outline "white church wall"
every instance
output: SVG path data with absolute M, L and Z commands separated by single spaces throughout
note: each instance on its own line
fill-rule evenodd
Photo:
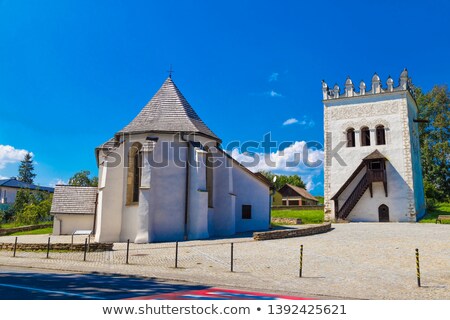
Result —
M 97 222 L 95 240 L 99 242 L 119 241 L 122 227 L 122 215 L 123 197 L 119 196 L 123 193 L 123 186 L 126 179 L 124 175 L 124 162 L 120 160 L 117 164 L 117 159 L 109 157 L 106 157 L 106 161 L 104 161 L 106 154 L 102 151 L 100 155 L 99 175 L 100 185 L 105 187 L 99 189 L 97 212 Z M 117 148 L 117 154 L 123 155 L 123 143 Z M 110 160 L 112 164 L 108 164 Z
M 235 217 L 236 221 L 236 232 L 243 232 L 253 230 L 265 230 L 269 228 L 270 195 L 269 187 L 258 180 L 238 165 L 234 164 L 233 167 L 234 191 L 236 195 Z M 251 219 L 242 219 L 242 205 L 251 205 Z
M 206 184 L 206 173 L 205 158 L 206 152 L 198 148 L 190 147 L 190 161 L 192 165 L 189 171 L 190 175 L 189 182 L 189 219 L 188 223 L 189 227 L 188 239 L 205 239 L 209 237 L 208 226 L 208 194 Z
M 214 159 L 222 165 L 215 167 L 213 173 L 214 178 L 213 197 L 213 208 L 209 208 L 209 219 L 211 220 L 210 229 L 210 235 L 219 236 L 229 236 L 236 233 L 235 206 L 235 197 L 233 186 L 233 169 L 231 165 L 232 160 L 223 154 L 219 155 L 216 154 Z
M 153 151 L 154 159 L 160 165 L 151 164 L 150 212 L 149 211 L 151 233 L 150 240 L 155 242 L 183 240 L 185 231 L 185 208 L 186 186 L 186 173 L 185 169 L 175 162 L 177 157 L 183 164 L 186 160 L 186 143 L 180 142 L 175 145 L 171 148 L 167 148 L 168 144 L 173 142 L 173 136 L 169 135 L 157 135 L 159 139 Z M 168 163 L 163 163 L 165 159 Z

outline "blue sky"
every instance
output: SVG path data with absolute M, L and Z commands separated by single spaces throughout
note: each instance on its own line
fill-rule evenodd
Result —
M 323 142 L 321 80 L 325 79 L 330 86 L 337 82 L 342 86 L 348 74 L 357 83 L 362 79 L 369 82 L 374 72 L 378 72 L 384 84 L 389 74 L 396 82 L 403 68 L 407 67 L 415 85 L 428 90 L 435 84 L 447 84 L 450 71 L 450 35 L 449 3 L 445 1 L 308 1 L 172 1 L 24 1 L 0 0 L 0 178 L 17 175 L 18 161 L 26 150 L 35 154 L 37 182 L 44 186 L 67 180 L 75 172 L 86 168 L 96 174 L 94 148 L 129 123 L 164 82 L 170 63 L 174 69 L 174 81 L 203 120 L 226 144 L 231 141 L 261 141 L 268 131 L 277 142 L 290 141 L 297 147 L 308 141 Z M 313 194 L 322 194 L 322 169 L 299 168 L 298 172 L 308 181 Z

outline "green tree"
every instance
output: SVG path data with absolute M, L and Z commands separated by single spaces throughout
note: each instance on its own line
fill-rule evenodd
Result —
M 69 180 L 69 185 L 76 186 L 88 187 L 91 186 L 98 186 L 98 179 L 97 177 L 89 178 L 90 172 L 91 171 L 83 170 L 82 171 L 75 173 Z
M 48 196 L 46 199 L 39 202 L 32 202 L 24 206 L 24 207 L 21 211 L 16 213 L 16 219 L 15 219 L 18 224 L 25 225 L 36 224 L 40 222 L 51 221 L 50 208 L 51 210 L 52 197 Z
M 419 128 L 421 151 L 424 182 L 425 194 L 428 200 L 433 200 L 442 201 L 449 200 L 450 190 L 450 93 L 447 86 L 436 86 L 429 92 L 424 94 L 419 87 L 415 90 L 419 113 L 419 118 L 429 120 L 429 123 L 420 123 Z
M 271 172 L 265 171 L 259 172 L 264 175 L 266 178 L 272 182 L 275 176 L 277 177 L 276 181 L 274 182 L 274 186 L 276 190 L 278 190 L 286 184 L 288 183 L 289 184 L 303 188 L 305 188 L 305 184 L 299 175 L 277 175 Z
M 32 155 L 28 152 L 24 157 L 19 167 L 19 173 L 18 180 L 27 183 L 32 184 L 36 175 L 34 172 L 34 167 L 32 157 Z
M 17 192 L 15 201 L 13 206 L 13 210 L 16 214 L 22 211 L 29 204 L 33 202 L 34 198 L 34 197 L 30 189 L 21 189 Z

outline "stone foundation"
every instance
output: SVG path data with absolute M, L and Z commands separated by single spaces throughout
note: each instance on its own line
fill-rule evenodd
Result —
M 331 223 L 323 223 L 325 224 L 315 225 L 309 226 L 305 228 L 297 229 L 278 230 L 265 232 L 257 232 L 253 233 L 253 238 L 257 241 L 279 239 L 306 236 L 323 233 L 327 232 L 331 230 Z
M 63 243 L 50 243 L 50 251 L 84 251 L 84 244 L 82 243 L 77 244 Z M 47 251 L 47 244 L 45 243 L 40 244 L 26 243 L 17 243 L 16 251 Z M 112 251 L 113 243 L 91 243 L 89 246 L 89 252 Z M 0 250 L 5 250 L 12 251 L 14 248 L 14 243 L 0 243 Z
M 272 223 L 283 224 L 297 225 L 302 224 L 302 219 L 290 218 L 272 218 L 271 221 Z

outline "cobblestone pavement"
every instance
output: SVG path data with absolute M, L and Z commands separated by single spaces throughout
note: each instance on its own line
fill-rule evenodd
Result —
M 130 265 L 125 265 L 126 243 L 114 244 L 114 252 L 89 252 L 85 263 L 82 252 L 59 253 L 51 252 L 50 259 L 45 259 L 45 252 L 17 252 L 17 257 L 13 259 L 11 251 L 0 251 L 0 266 L 35 267 L 58 270 L 90 272 L 116 273 L 185 281 L 214 286 L 224 286 L 250 290 L 294 295 L 362 299 L 450 299 L 450 225 L 395 223 L 351 223 L 333 225 L 333 230 L 327 233 L 306 237 L 254 242 L 251 237 L 227 239 L 180 242 L 178 268 L 174 269 L 175 243 L 163 243 L 138 245 L 130 244 Z M 415 248 L 420 248 L 422 287 L 418 288 L 416 279 Z M 49 236 L 20 236 L 19 242 L 46 242 Z M 303 277 L 298 278 L 299 260 L 299 247 L 304 244 Z M 230 242 L 234 243 L 234 273 L 230 272 Z M 52 236 L 52 242 L 70 242 L 70 236 Z M 14 242 L 14 237 L 0 237 L 0 242 Z M 75 242 L 84 242 L 84 237 L 76 237 Z

